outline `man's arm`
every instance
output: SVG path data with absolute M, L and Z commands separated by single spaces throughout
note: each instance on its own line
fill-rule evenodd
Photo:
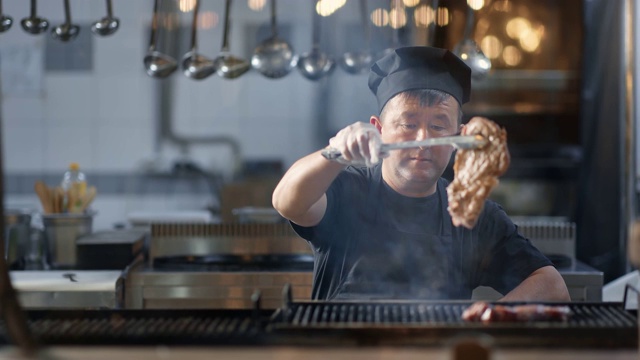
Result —
M 339 162 L 329 161 L 322 156 L 320 150 L 297 161 L 285 174 L 277 186 L 272 196 L 272 203 L 275 209 L 284 217 L 301 226 L 316 226 L 322 219 L 327 208 L 326 191 L 341 171 L 349 164 L 360 164 L 371 166 L 379 161 L 379 154 L 381 142 L 379 130 L 371 124 L 357 122 L 342 129 L 329 141 L 330 146 L 338 150 L 342 155 Z
M 285 174 L 275 189 L 272 196 L 272 203 L 275 209 L 284 217 L 301 226 L 313 226 L 318 224 L 325 214 L 327 202 L 325 193 L 333 181 L 345 166 L 339 163 L 326 160 L 321 154 L 320 150 L 297 161 Z
M 515 288 L 498 301 L 548 301 L 563 302 L 570 301 L 570 297 L 565 283 L 558 271 L 552 266 L 545 266 L 535 271 L 530 275 Z

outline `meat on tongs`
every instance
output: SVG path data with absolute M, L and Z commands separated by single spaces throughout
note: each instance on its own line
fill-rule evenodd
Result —
M 510 162 L 510 157 L 507 146 L 507 135 L 505 130 L 489 119 L 480 117 L 473 117 L 463 129 L 460 135 L 480 135 L 488 141 L 485 145 L 477 148 L 457 150 L 454 165 L 454 179 L 447 189 L 449 205 L 448 210 L 455 226 L 463 226 L 470 229 L 474 227 L 484 206 L 484 202 L 498 182 L 497 178 L 506 172 Z
M 532 304 L 508 306 L 506 305 L 494 305 L 484 302 L 476 302 L 464 311 L 461 318 L 466 321 L 489 323 L 500 322 L 519 322 L 542 321 L 567 321 L 571 315 L 571 311 L 569 307 L 565 305 L 550 305 Z

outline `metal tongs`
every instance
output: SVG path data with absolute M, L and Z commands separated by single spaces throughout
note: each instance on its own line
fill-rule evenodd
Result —
M 421 147 L 426 147 L 444 145 L 451 145 L 458 149 L 474 149 L 481 148 L 487 144 L 487 139 L 480 135 L 470 135 L 466 136 L 449 136 L 417 141 L 412 141 L 393 143 L 386 143 L 381 145 L 380 150 L 380 154 L 385 153 L 390 150 L 403 149 Z M 322 151 L 322 156 L 329 160 L 335 160 L 341 157 L 342 155 L 339 150 L 329 147 Z

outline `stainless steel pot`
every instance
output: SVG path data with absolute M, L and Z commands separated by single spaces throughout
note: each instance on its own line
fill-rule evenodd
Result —
M 49 214 L 43 215 L 44 232 L 46 240 L 46 253 L 47 263 L 54 269 L 61 269 L 74 268 L 77 260 L 77 251 L 76 240 L 80 237 L 92 233 L 93 213 L 85 213 L 81 214 Z

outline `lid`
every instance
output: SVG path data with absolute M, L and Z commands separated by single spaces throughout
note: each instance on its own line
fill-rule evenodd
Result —
M 75 171 L 79 170 L 79 164 L 76 162 L 71 162 L 69 166 L 69 169 L 73 171 Z

